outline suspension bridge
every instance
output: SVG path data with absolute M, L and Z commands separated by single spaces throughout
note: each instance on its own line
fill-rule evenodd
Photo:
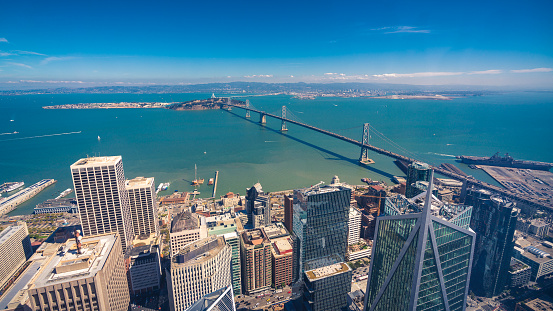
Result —
M 363 124 L 362 142 L 357 140 L 323 129 L 310 125 L 300 121 L 291 119 L 286 115 L 290 113 L 285 106 L 282 106 L 280 116 L 273 113 L 266 112 L 253 107 L 247 99 L 245 106 L 232 104 L 230 97 L 225 105 L 229 111 L 232 108 L 242 109 L 246 111 L 245 118 L 251 118 L 251 112 L 256 112 L 259 116 L 259 124 L 265 125 L 267 121 L 267 116 L 281 121 L 281 131 L 288 131 L 288 123 L 297 125 L 355 145 L 361 148 L 359 163 L 366 166 L 375 162 L 369 158 L 369 150 L 374 152 L 406 163 L 419 162 L 424 162 L 411 157 L 406 156 L 369 144 L 369 129 L 376 131 L 378 135 L 387 140 L 405 153 L 412 154 L 389 139 L 372 127 L 367 123 Z M 553 210 L 553 206 L 546 202 L 542 202 L 532 197 L 512 192 L 503 188 L 498 187 L 476 179 L 471 176 L 467 176 L 456 173 L 438 166 L 429 165 L 438 174 L 463 182 L 463 189 L 469 186 L 473 186 L 477 188 L 489 190 L 500 194 L 508 198 L 530 206 L 544 209 Z

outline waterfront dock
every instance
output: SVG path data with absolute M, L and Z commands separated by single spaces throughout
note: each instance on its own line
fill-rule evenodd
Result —
M 217 187 L 218 177 L 219 171 L 216 171 L 215 174 L 214 180 L 214 184 L 212 196 L 214 199 L 216 195 Z
M 3 215 L 12 211 L 19 205 L 33 197 L 39 193 L 47 187 L 55 183 L 57 181 L 53 179 L 44 179 L 8 197 L 4 201 L 0 202 L 0 215 Z

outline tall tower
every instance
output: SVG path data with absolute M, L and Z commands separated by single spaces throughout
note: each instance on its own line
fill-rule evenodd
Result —
M 414 185 L 418 181 L 429 181 L 430 175 L 430 168 L 428 164 L 424 163 L 416 162 L 412 162 L 408 167 L 407 179 L 406 184 L 406 197 L 411 198 L 416 195 Z
M 156 197 L 154 178 L 138 177 L 134 179 L 126 181 L 126 188 L 129 194 L 130 206 L 132 218 L 134 234 L 137 235 L 149 235 L 157 233 L 158 229 L 158 222 L 157 211 L 158 207 Z
M 248 218 L 248 228 L 257 228 L 261 226 L 271 225 L 271 219 L 269 201 L 269 197 L 263 192 L 261 184 L 257 183 L 250 188 L 246 189 L 246 210 Z
M 440 202 L 432 195 L 432 173 L 428 190 L 424 193 L 425 199 L 422 209 L 417 205 L 401 196 L 387 206 L 388 216 L 377 217 L 376 235 L 372 251 L 371 261 L 364 305 L 364 310 L 443 310 L 458 311 L 465 310 L 475 242 L 475 234 L 469 227 L 472 207 L 463 205 L 447 205 Z
M 471 280 L 471 290 L 480 296 L 491 297 L 499 295 L 505 288 L 508 283 L 510 264 L 514 246 L 513 238 L 519 211 L 514 202 L 483 189 L 469 189 L 464 204 L 473 206 L 473 210 L 470 227 L 476 232 L 476 242 L 473 266 L 473 274 L 480 276 Z
M 293 210 L 293 231 L 298 240 L 299 246 L 299 262 L 295 263 L 299 270 L 299 275 L 302 275 L 304 271 L 304 263 L 310 260 L 317 259 L 333 254 L 344 257 L 347 251 L 348 227 L 351 193 L 351 189 L 338 185 L 323 185 L 319 184 L 305 189 L 294 190 L 294 196 L 297 200 L 294 205 Z
M 129 197 L 125 185 L 125 180 L 122 160 L 122 156 L 112 156 L 108 157 L 97 157 L 80 159 L 71 166 L 71 171 L 80 218 L 84 236 L 96 235 L 115 232 L 119 233 L 124 252 L 131 245 L 134 238 L 134 233 L 131 215 Z

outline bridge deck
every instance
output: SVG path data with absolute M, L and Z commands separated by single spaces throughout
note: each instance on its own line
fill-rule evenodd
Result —
M 251 111 L 277 119 L 301 126 L 332 137 L 337 138 L 341 140 L 358 146 L 367 148 L 375 152 L 392 158 L 410 163 L 418 160 L 416 160 L 369 144 L 363 144 L 362 142 L 307 124 L 262 111 L 256 109 L 239 106 L 232 104 L 225 104 L 233 107 Z M 506 197 L 520 202 L 532 206 L 540 207 L 553 210 L 553 207 L 545 202 L 541 202 L 531 197 L 520 194 L 516 194 L 508 190 L 480 181 L 470 177 L 466 177 L 456 173 L 451 172 L 440 167 L 431 166 L 435 172 L 453 179 L 461 181 L 466 181 L 469 185 L 473 185 L 479 188 L 488 190 L 499 193 Z

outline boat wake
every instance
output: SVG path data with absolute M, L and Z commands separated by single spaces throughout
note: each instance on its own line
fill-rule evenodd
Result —
M 439 153 L 428 152 L 428 154 L 432 154 L 440 156 L 448 157 L 452 157 L 454 158 L 457 156 L 447 154 L 443 154 Z
M 19 132 L 11 132 L 9 133 L 0 133 L 0 136 L 5 135 L 19 134 L 17 133 Z
M 278 141 L 265 141 L 265 143 L 273 143 Z
M 53 134 L 41 135 L 37 136 L 25 137 L 17 138 L 2 140 L 0 142 L 9 141 L 19 140 L 23 140 L 37 138 L 48 137 L 66 135 L 75 134 L 79 134 L 82 132 L 80 131 L 76 132 L 72 132 Z

